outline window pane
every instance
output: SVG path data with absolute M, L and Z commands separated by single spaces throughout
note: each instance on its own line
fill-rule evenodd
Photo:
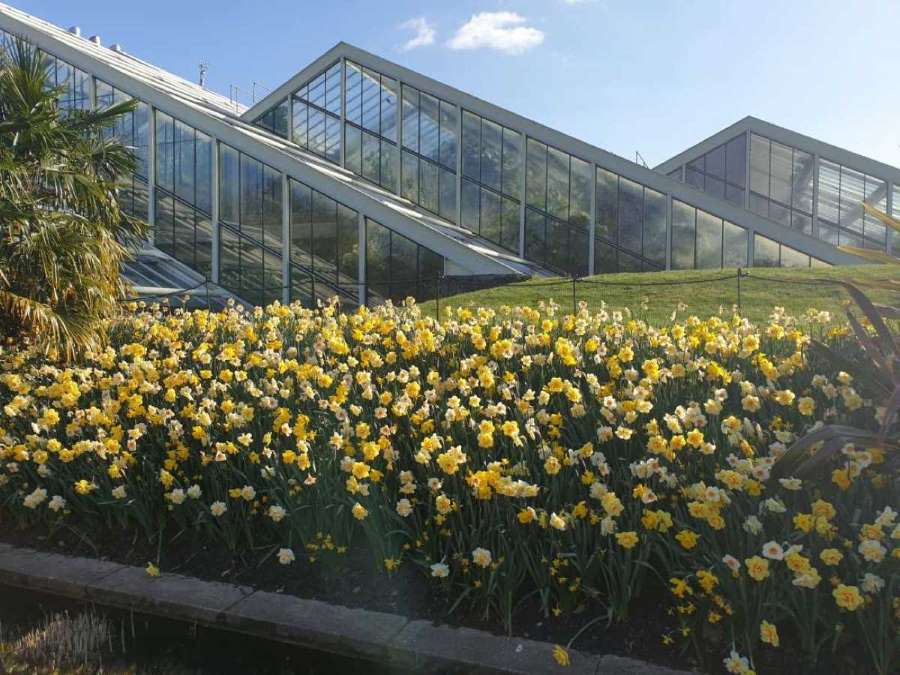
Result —
M 192 128 L 180 121 L 176 120 L 174 132 L 174 191 L 177 196 L 191 203 L 195 202 L 194 185 L 195 157 L 194 149 L 194 132 Z
M 362 116 L 362 67 L 348 60 L 346 64 L 346 119 L 358 125 L 361 124 Z
M 818 210 L 818 217 L 836 225 L 839 221 L 840 189 L 840 166 L 820 158 L 819 165 Z
M 437 99 L 425 93 L 420 93 L 420 104 L 419 153 L 426 158 L 437 161 L 439 157 L 439 103 Z
M 220 202 L 220 219 L 225 222 L 237 227 L 240 218 L 239 213 L 239 156 L 237 151 L 226 145 L 220 144 L 219 148 L 220 164 L 219 190 Z
M 493 242 L 498 243 L 501 241 L 502 228 L 500 198 L 497 194 L 482 187 L 481 192 L 481 216 L 480 220 L 481 226 L 480 232 L 482 237 L 486 238 Z
M 401 196 L 418 204 L 418 194 L 419 190 L 418 181 L 418 159 L 413 155 L 404 151 L 402 155 L 401 180 Z
M 750 186 L 751 190 L 765 197 L 769 197 L 769 178 L 770 144 L 768 139 L 751 133 L 750 164 Z
M 480 180 L 480 135 L 481 131 L 480 118 L 470 112 L 463 111 L 462 128 L 463 137 L 462 146 L 462 174 L 475 180 Z
M 444 218 L 452 222 L 456 223 L 456 174 L 441 168 L 439 170 L 440 192 L 438 213 Z
M 502 130 L 500 126 L 487 120 L 482 120 L 481 153 L 481 183 L 499 191 L 501 187 L 501 164 L 502 142 Z
M 619 242 L 622 247 L 637 253 L 642 253 L 642 232 L 643 190 L 642 186 L 624 178 L 619 179 L 619 217 L 618 221 L 619 231 Z
M 554 148 L 548 148 L 547 195 L 547 212 L 552 215 L 562 220 L 568 220 L 569 202 L 569 155 Z
M 726 145 L 721 145 L 708 152 L 705 157 L 705 172 L 721 180 L 725 180 L 726 164 Z
M 442 165 L 456 172 L 457 137 L 458 109 L 453 105 L 441 100 L 440 105 L 440 137 L 439 160 Z
M 397 146 L 392 143 L 382 140 L 381 145 L 381 185 L 392 192 L 397 192 L 398 188 L 399 150 Z
M 770 199 L 777 201 L 782 205 L 791 205 L 791 191 L 793 166 L 792 149 L 777 142 L 771 142 L 770 189 Z
M 743 228 L 725 220 L 724 225 L 723 252 L 724 254 L 723 263 L 723 267 L 747 267 L 747 259 L 748 232 Z
M 392 141 L 397 142 L 398 97 L 398 84 L 396 80 L 382 75 L 381 80 L 381 132 L 382 136 Z
M 343 284 L 358 281 L 359 263 L 359 237 L 357 212 L 339 204 L 338 209 L 338 263 L 340 277 L 339 281 Z
M 301 183 L 291 180 L 291 260 L 292 264 L 298 264 L 308 269 L 312 269 L 312 231 L 311 227 L 312 189 Z
M 429 162 L 419 160 L 419 196 L 418 201 L 424 208 L 436 214 L 439 208 L 439 187 L 438 166 Z
M 546 209 L 547 152 L 547 146 L 529 138 L 527 142 L 526 163 L 526 201 L 528 205 L 541 209 Z
M 418 153 L 419 147 L 419 125 L 418 102 L 418 91 L 404 84 L 402 90 L 402 130 L 403 146 L 412 150 Z
M 240 159 L 241 210 L 240 229 L 241 233 L 259 242 L 262 237 L 262 164 L 246 155 L 241 154 Z
M 312 194 L 312 241 L 313 267 L 316 273 L 324 276 L 331 281 L 337 281 L 337 205 L 335 201 L 325 195 L 314 190 Z
M 610 171 L 598 168 L 596 179 L 596 236 L 604 237 L 614 242 L 618 240 L 617 232 L 618 196 L 618 176 Z
M 519 202 L 508 199 L 503 199 L 502 206 L 502 210 L 503 230 L 502 234 L 501 245 L 517 253 L 519 249 L 520 230 L 519 226 L 520 218 L 520 211 Z
M 695 208 L 673 199 L 672 206 L 672 240 L 671 263 L 672 269 L 694 269 L 695 237 Z
M 643 236 L 643 255 L 664 268 L 666 260 L 666 195 L 644 187 L 644 213 Z
M 591 197 L 592 165 L 572 156 L 571 161 L 571 189 L 569 222 L 587 229 L 590 222 L 591 212 Z
M 814 167 L 814 158 L 811 154 L 795 149 L 793 159 L 793 183 L 792 206 L 808 214 L 812 213 Z
M 380 176 L 380 141 L 378 137 L 372 134 L 366 133 L 362 133 L 362 140 L 363 144 L 362 151 L 362 175 L 373 182 L 378 183 Z
M 461 225 L 466 228 L 476 233 L 479 233 L 480 213 L 480 190 L 477 184 L 464 179 L 462 183 L 461 206 Z
M 263 170 L 263 217 L 264 243 L 276 249 L 280 249 L 282 240 L 282 174 L 264 165 Z
M 696 224 L 696 265 L 697 269 L 710 268 L 722 268 L 722 220 L 698 208 Z
M 362 174 L 362 143 L 361 130 L 348 124 L 345 127 L 345 141 L 346 145 L 345 156 L 345 165 L 347 169 L 358 175 Z
M 503 129 L 503 155 L 502 178 L 502 189 L 504 193 L 517 199 L 521 199 L 522 161 L 522 134 L 508 129 Z
M 810 267 L 810 257 L 788 246 L 782 245 L 781 248 L 781 266 L 786 267 Z
M 292 138 L 294 142 L 303 147 L 308 147 L 309 142 L 308 131 L 308 111 L 307 106 L 298 99 L 294 99 L 293 103 Z
M 758 234 L 754 235 L 754 266 L 759 267 L 779 267 L 779 243 Z
M 174 213 L 173 198 L 160 192 L 156 192 L 156 216 L 154 232 L 154 245 L 166 254 L 174 255 Z
M 525 236 L 525 254 L 528 259 L 543 263 L 545 256 L 545 238 L 546 218 L 542 215 L 535 211 L 528 209 L 526 211 Z
M 212 141 L 209 136 L 197 131 L 196 136 L 196 207 L 208 214 L 211 212 L 212 189 L 211 185 L 212 179 L 211 171 L 212 153 Z
M 174 187 L 174 119 L 157 110 L 156 115 L 156 184 L 172 193 Z
M 617 253 L 616 249 L 600 239 L 595 239 L 594 252 L 594 274 L 614 273 L 618 271 Z
M 741 135 L 729 141 L 726 147 L 726 180 L 731 184 L 742 187 L 746 187 L 746 134 Z
M 362 72 L 361 124 L 364 128 L 377 134 L 380 133 L 380 111 L 381 95 L 379 74 L 366 68 Z

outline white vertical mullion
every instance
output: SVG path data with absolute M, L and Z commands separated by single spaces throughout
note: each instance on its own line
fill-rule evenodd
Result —
M 359 252 L 358 259 L 359 300 L 360 306 L 366 303 L 367 276 L 366 263 L 366 228 L 365 217 L 362 212 L 358 212 L 358 248 Z
M 346 57 L 341 57 L 340 62 L 341 84 L 341 91 L 340 95 L 341 99 L 340 126 L 339 132 L 341 141 L 340 146 L 340 166 L 345 169 L 346 151 L 345 125 L 346 117 Z
M 672 269 L 672 257 L 673 235 L 673 199 L 671 193 L 666 193 L 666 234 L 665 269 L 670 270 Z
M 749 130 L 745 132 L 745 145 L 746 149 L 745 164 L 745 192 L 743 201 L 743 205 L 746 210 L 749 210 L 750 206 L 750 179 L 751 163 L 750 159 L 751 151 L 751 133 Z
M 819 178 L 819 167 L 820 157 L 817 153 L 812 156 L 814 161 L 813 172 L 813 180 L 812 213 L 812 218 L 811 231 L 813 236 L 819 238 L 818 219 Z
M 220 252 L 219 195 L 220 186 L 219 155 L 219 144 L 217 139 L 212 139 L 211 148 L 211 219 L 212 223 L 211 282 L 218 284 L 220 280 L 220 271 L 221 257 Z
M 520 181 L 520 193 L 519 222 L 519 256 L 524 259 L 525 257 L 525 244 L 526 196 L 526 190 L 527 158 L 527 146 L 528 136 L 522 131 L 522 169 Z M 501 145 L 502 143 L 502 133 L 501 135 Z
M 588 274 L 589 276 L 594 274 L 595 255 L 594 251 L 597 207 L 596 193 L 597 175 L 598 167 L 592 163 L 590 194 L 590 209 L 589 238 L 589 250 L 588 255 L 589 259 Z
M 461 200 L 462 178 L 462 126 L 463 110 L 462 106 L 457 106 L 458 110 L 456 129 L 457 141 L 456 164 L 456 224 L 462 227 L 461 216 Z M 502 217 L 502 200 L 501 202 L 501 219 Z M 501 149 L 502 147 L 502 135 L 501 137 Z
M 290 302 L 290 200 L 290 185 L 288 177 L 286 173 L 281 173 L 282 199 L 282 246 L 281 250 L 282 264 L 282 302 L 286 304 Z
M 149 233 L 148 242 L 154 245 L 155 241 L 156 212 L 155 197 L 156 186 L 155 184 L 156 164 L 156 140 L 155 135 L 156 109 L 148 104 L 148 142 L 147 155 L 148 165 L 147 169 L 148 189 L 148 216 Z

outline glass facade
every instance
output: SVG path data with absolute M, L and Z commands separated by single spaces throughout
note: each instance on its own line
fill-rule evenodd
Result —
M 820 159 L 819 167 L 817 215 L 818 237 L 834 245 L 844 245 L 881 250 L 887 250 L 887 227 L 872 216 L 865 214 L 861 206 L 862 202 L 873 205 L 884 213 L 887 208 L 887 185 L 886 181 L 824 159 Z
M 253 302 L 264 304 L 281 298 L 284 285 L 281 267 L 282 233 L 282 173 L 220 142 L 219 147 L 219 209 L 221 254 L 220 282 L 224 287 Z
M 724 199 L 743 208 L 746 186 L 746 134 L 741 134 L 686 164 L 684 168 L 684 182 L 720 199 Z
M 341 162 L 341 137 L 340 120 L 342 113 L 341 91 L 342 87 L 341 62 L 337 62 L 292 94 L 292 140 L 300 146 L 319 156 L 337 164 Z
M 254 124 L 284 138 L 288 138 L 289 126 L 289 111 L 288 100 L 286 99 L 270 109 L 256 120 Z
M 797 148 L 785 145 L 756 134 L 751 134 L 750 161 L 750 210 L 784 226 L 799 230 L 807 234 L 812 235 L 813 199 L 815 164 L 813 155 Z
M 459 110 L 456 106 L 404 84 L 401 93 L 401 170 L 400 195 L 451 222 L 456 222 L 456 183 L 457 131 Z
M 808 255 L 759 234 L 754 235 L 754 258 L 753 263 L 755 267 L 803 267 L 818 266 L 820 262 Z
M 119 207 L 130 216 L 146 221 L 149 219 L 149 189 L 148 185 L 149 171 L 148 149 L 149 139 L 149 107 L 146 103 L 139 101 L 135 110 L 122 116 L 113 128 L 109 129 L 108 134 L 132 149 L 136 162 L 135 172 L 131 175 L 121 177 L 119 187 Z M 123 101 L 130 100 L 130 96 L 100 80 L 95 78 L 95 96 L 97 108 L 104 108 Z
M 91 75 L 78 69 L 66 62 L 51 55 L 45 53 L 48 81 L 61 90 L 58 99 L 60 110 L 88 110 L 92 107 L 91 92 Z
M 347 60 L 346 67 L 345 167 L 360 176 L 393 192 L 398 192 L 399 168 L 398 131 L 399 107 L 399 86 L 398 81 Z
M 212 273 L 212 142 L 209 136 L 170 116 L 157 110 L 155 116 L 156 172 L 154 242 L 159 249 L 209 277 Z
M 444 260 L 440 255 L 393 231 L 370 218 L 365 219 L 366 262 L 366 299 L 369 304 L 378 304 L 388 299 L 398 303 L 410 295 L 420 301 L 432 298 L 436 295 L 438 281 L 444 271 Z
M 461 160 L 462 166 L 461 225 L 487 239 L 515 253 L 519 253 L 520 239 L 520 212 L 524 150 L 522 134 L 507 128 L 467 111 L 463 111 L 462 122 Z
M 594 274 L 622 271 L 647 271 L 664 269 L 666 264 L 666 208 L 666 195 L 599 167 L 596 173 L 596 225 L 594 247 Z
M 359 229 L 357 212 L 300 182 L 289 178 L 290 194 L 290 277 L 291 300 L 298 300 L 310 307 L 316 297 L 327 298 L 334 294 L 336 288 L 345 296 L 358 297 L 359 289 Z
M 589 229 L 591 217 L 591 192 L 593 188 L 593 169 L 591 164 L 533 139 L 528 138 L 526 150 L 526 197 L 525 248 L 526 257 L 561 272 L 576 276 L 588 275 L 589 250 Z
M 672 236 L 671 269 L 698 269 L 746 267 L 748 258 L 748 230 L 707 212 L 680 201 L 672 200 Z

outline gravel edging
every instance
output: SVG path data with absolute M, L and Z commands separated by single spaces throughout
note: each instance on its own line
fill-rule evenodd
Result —
M 458 628 L 381 612 L 348 607 L 219 582 L 206 581 L 173 573 L 153 578 L 142 568 L 101 560 L 50 553 L 0 543 L 0 580 L 2 584 L 193 623 L 342 655 L 366 659 L 402 668 L 434 672 L 495 673 L 571 673 L 581 675 L 685 675 L 685 671 L 678 671 L 634 659 L 610 655 L 600 656 L 569 650 L 571 665 L 563 669 L 553 658 L 553 644 L 526 639 L 506 637 L 463 627 Z

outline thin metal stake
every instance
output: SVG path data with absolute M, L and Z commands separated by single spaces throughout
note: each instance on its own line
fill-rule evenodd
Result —
M 576 277 L 573 272 L 572 279 L 572 308 L 573 310 L 572 313 L 574 317 L 577 314 L 576 305 Z
M 738 310 L 739 314 L 742 313 L 741 304 L 741 283 L 742 269 L 739 267 L 737 271 L 737 302 Z

